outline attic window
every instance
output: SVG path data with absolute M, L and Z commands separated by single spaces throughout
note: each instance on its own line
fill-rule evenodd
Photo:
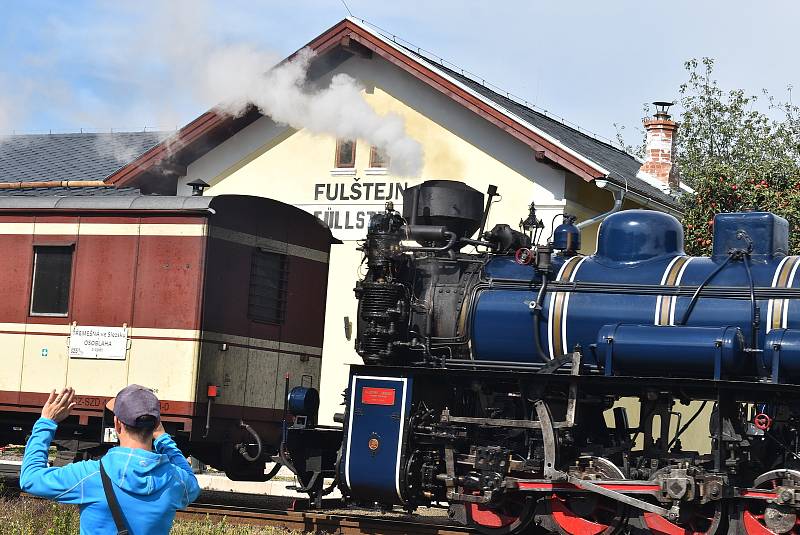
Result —
M 354 168 L 355 164 L 356 144 L 355 140 L 337 140 L 336 150 L 335 165 L 336 168 Z
M 372 145 L 370 155 L 370 168 L 388 168 L 389 159 L 384 150 Z

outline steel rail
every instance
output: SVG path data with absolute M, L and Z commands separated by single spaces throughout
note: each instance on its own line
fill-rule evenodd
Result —
M 380 533 L 387 535 L 461 535 L 476 532 L 470 528 L 432 522 L 428 523 L 403 517 L 392 518 L 339 514 L 311 511 L 297 511 L 267 510 L 256 508 L 203 503 L 196 503 L 183 510 L 177 512 L 177 518 L 192 521 L 224 521 L 232 524 L 265 525 L 312 533 L 320 532 L 341 535 L 355 535 Z
M 176 512 L 176 519 L 199 522 L 226 522 L 231 524 L 280 527 L 305 533 L 335 533 L 339 535 L 385 534 L 393 535 L 462 535 L 477 532 L 473 528 L 451 524 L 444 525 L 441 520 L 430 517 L 422 517 L 412 518 L 407 515 L 398 515 L 393 517 L 379 516 L 369 516 L 368 512 L 357 514 L 327 513 L 323 511 L 297 511 L 251 507 L 200 501 L 190 504 L 187 508 Z M 242 493 L 222 493 L 218 494 L 228 494 L 231 499 L 242 498 Z M 45 500 L 39 497 L 22 492 L 21 495 L 34 500 Z M 5 477 L 11 476 L 15 479 L 18 475 L 9 470 Z M 6 478 L 5 483 L 11 483 L 10 488 L 15 489 L 19 488 Z M 419 518 L 429 518 L 429 522 L 420 521 Z M 264 498 L 281 498 L 272 496 L 264 496 Z M 0 481 L 5 478 L 0 474 Z

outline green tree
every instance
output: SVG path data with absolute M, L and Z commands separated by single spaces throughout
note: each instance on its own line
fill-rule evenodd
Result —
M 764 90 L 762 98 L 766 105 L 762 112 L 756 106 L 760 99 L 741 90 L 724 91 L 712 77 L 714 61 L 704 57 L 700 62 L 692 59 L 684 64 L 690 76 L 680 89 L 682 111 L 676 146 L 676 159 L 683 181 L 694 189 L 696 193 L 682 195 L 687 252 L 696 255 L 710 254 L 713 229 L 713 217 L 716 213 L 749 210 L 770 211 L 785 217 L 796 232 L 790 232 L 790 249 L 792 254 L 800 254 L 800 114 L 791 101 L 791 86 L 788 102 L 778 102 Z

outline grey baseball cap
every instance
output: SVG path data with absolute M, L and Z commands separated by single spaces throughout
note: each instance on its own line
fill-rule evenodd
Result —
M 107 405 L 117 418 L 125 424 L 132 427 L 146 427 L 155 426 L 160 418 L 160 402 L 152 391 L 140 385 L 132 384 L 122 389 L 114 399 L 110 400 Z

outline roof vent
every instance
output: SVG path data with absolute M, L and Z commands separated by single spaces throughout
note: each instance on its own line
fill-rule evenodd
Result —
M 670 107 L 675 104 L 674 102 L 660 101 L 656 101 L 652 103 L 656 108 L 656 112 L 653 116 L 657 119 L 664 120 L 670 120 L 671 118 L 668 112 Z
M 192 188 L 192 196 L 202 196 L 205 188 L 209 187 L 209 184 L 199 179 L 186 184 Z

